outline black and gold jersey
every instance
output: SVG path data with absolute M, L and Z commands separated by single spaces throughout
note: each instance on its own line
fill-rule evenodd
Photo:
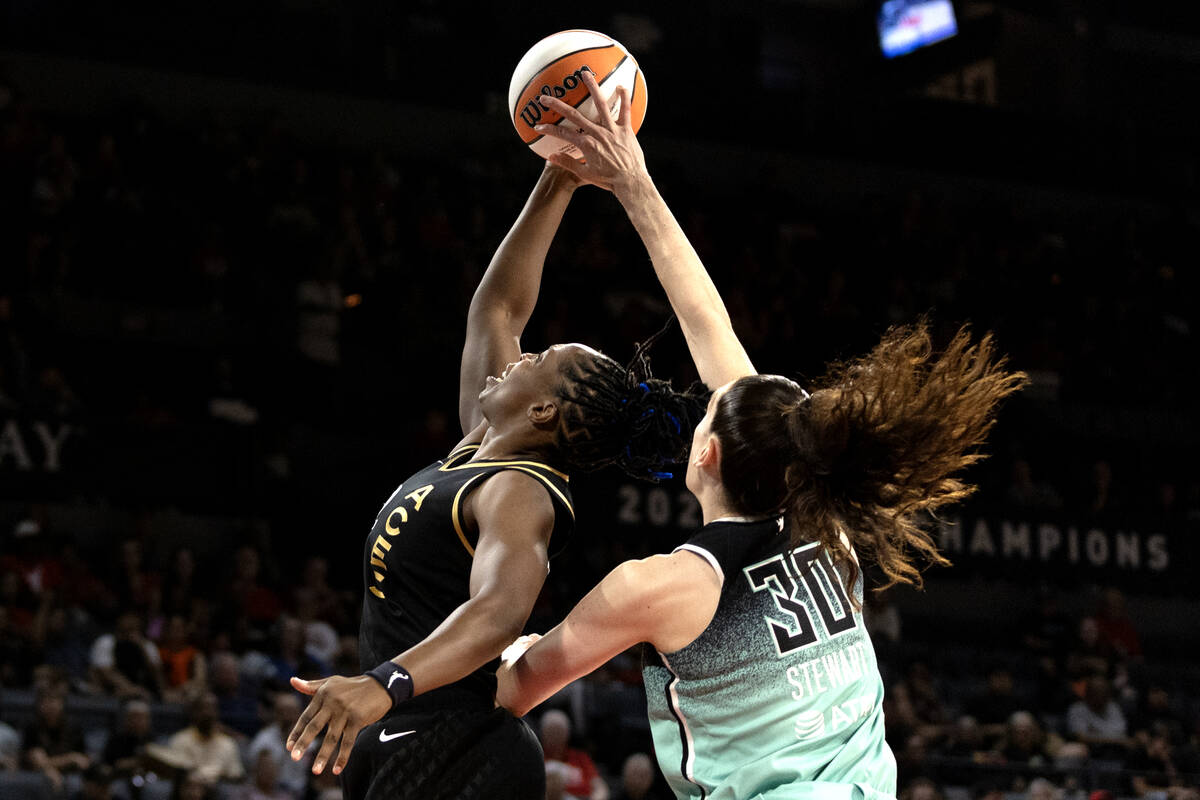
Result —
M 552 555 L 562 548 L 573 526 L 574 513 L 567 475 L 543 463 L 526 460 L 470 460 L 479 445 L 459 447 L 444 460 L 433 463 L 407 479 L 385 503 L 375 521 L 364 548 L 364 601 L 359 641 L 359 657 L 365 671 L 421 642 L 458 607 L 470 599 L 469 581 L 477 536 L 463 525 L 463 505 L 469 494 L 498 472 L 512 469 L 532 476 L 545 486 L 557 513 L 549 550 Z M 491 698 L 495 691 L 495 661 L 451 686 Z M 524 510 L 515 507 L 510 512 L 519 516 Z

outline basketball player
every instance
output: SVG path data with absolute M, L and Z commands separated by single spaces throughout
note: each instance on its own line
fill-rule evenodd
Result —
M 660 476 L 666 464 L 683 459 L 698 404 L 650 376 L 642 345 L 628 368 L 581 344 L 555 345 L 539 353 L 522 353 L 518 340 L 536 302 L 544 258 L 578 181 L 567 171 L 547 165 L 521 214 L 493 258 L 471 302 L 461 366 L 459 412 L 464 438 L 446 457 L 409 477 L 383 505 L 363 549 L 364 601 L 360 634 L 361 676 L 291 681 L 294 688 L 313 697 L 286 742 L 295 759 L 324 731 L 324 740 L 314 759 L 312 771 L 341 773 L 345 798 L 542 798 L 544 779 L 542 752 L 531 730 L 505 710 L 494 708 L 494 672 L 500 652 L 523 628 L 547 574 L 549 555 L 561 547 L 574 522 L 568 472 L 614 464 L 638 478 Z
M 861 611 L 863 588 L 859 558 L 874 560 L 889 582 L 921 583 L 914 558 L 946 563 L 914 517 L 968 494 L 955 473 L 976 460 L 999 400 L 1017 390 L 1024 376 L 1007 372 L 989 337 L 974 345 L 964 329 L 941 355 L 933 357 L 925 324 L 891 330 L 867 356 L 832 368 L 811 394 L 786 377 L 758 374 L 733 331 L 721 297 L 646 172 L 640 148 L 629 125 L 628 98 L 622 90 L 618 120 L 589 121 L 572 108 L 545 96 L 541 100 L 580 128 L 553 132 L 583 150 L 586 165 L 555 159 L 584 180 L 612 189 L 650 250 L 652 262 L 682 325 L 700 377 L 715 390 L 693 438 L 685 482 L 700 502 L 705 526 L 673 553 L 625 563 L 614 570 L 543 638 L 525 637 L 507 651 L 499 677 L 498 702 L 519 714 L 636 643 L 647 642 L 657 650 L 644 675 L 652 734 L 661 767 L 679 798 L 892 798 L 896 791 L 896 762 L 884 739 L 883 686 Z M 584 78 L 594 96 L 599 90 L 591 76 Z

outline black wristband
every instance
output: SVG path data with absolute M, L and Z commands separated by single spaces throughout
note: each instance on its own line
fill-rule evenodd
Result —
M 391 661 L 385 661 L 376 667 L 364 673 L 377 681 L 388 693 L 392 700 L 393 708 L 411 698 L 413 694 L 413 686 L 411 677 L 405 669 Z

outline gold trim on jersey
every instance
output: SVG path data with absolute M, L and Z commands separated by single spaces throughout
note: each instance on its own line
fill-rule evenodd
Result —
M 564 504 L 574 520 L 575 516 L 573 508 L 571 503 L 555 485 L 545 476 L 531 469 L 521 466 L 514 466 L 512 469 L 526 473 L 535 477 L 542 481 L 561 501 Z
M 456 449 L 447 456 L 439 467 L 440 470 L 446 467 L 456 460 L 459 456 L 473 452 L 479 448 L 480 444 L 469 444 Z
M 466 537 L 461 524 L 459 512 L 461 498 L 467 488 L 484 475 L 480 474 L 468 479 L 460 488 L 456 494 L 452 503 L 452 523 L 458 537 L 470 556 L 474 556 L 475 550 L 471 545 Z M 530 475 L 540 480 L 557 496 L 567 509 L 574 521 L 575 516 L 572 504 L 550 479 L 534 470 L 518 465 L 513 465 L 513 469 Z
M 481 474 L 468 479 L 460 488 L 456 494 L 452 503 L 452 523 L 456 533 L 461 542 L 471 557 L 473 558 L 475 551 L 465 535 L 462 527 L 459 515 L 460 501 L 465 490 L 473 483 L 485 475 Z
M 568 475 L 543 463 L 525 460 L 503 461 L 491 461 L 487 460 L 476 462 L 471 462 L 450 466 L 448 458 L 446 463 L 438 467 L 438 471 L 449 471 L 463 469 L 471 467 L 510 466 L 524 466 L 541 468 L 550 472 L 568 482 L 570 480 Z

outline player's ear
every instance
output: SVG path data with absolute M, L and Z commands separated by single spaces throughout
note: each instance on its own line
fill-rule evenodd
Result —
M 527 412 L 527 417 L 534 426 L 538 428 L 551 428 L 558 424 L 559 407 L 554 400 L 546 400 L 529 405 Z
M 701 469 L 719 472 L 721 453 L 719 441 L 715 435 L 709 434 L 701 444 L 700 448 L 692 454 L 691 459 L 694 465 Z

